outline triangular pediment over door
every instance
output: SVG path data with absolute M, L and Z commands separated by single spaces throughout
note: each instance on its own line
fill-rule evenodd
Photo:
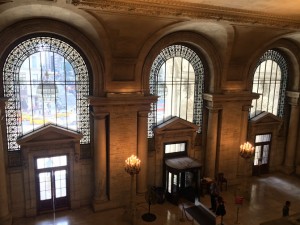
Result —
M 65 143 L 72 142 L 70 143 L 79 142 L 83 135 L 74 131 L 68 130 L 64 128 L 49 124 L 32 132 L 25 135 L 18 139 L 17 141 L 19 145 L 23 146 L 32 145 L 30 146 L 37 145 L 43 145 Z
M 279 132 L 282 127 L 282 120 L 278 117 L 271 113 L 267 112 L 262 112 L 262 113 L 249 120 L 249 127 L 248 138 L 250 142 L 254 144 L 255 150 L 254 161 L 253 159 L 252 175 L 257 175 L 265 173 L 272 171 L 277 170 L 276 162 L 277 156 L 279 152 L 278 145 Z
M 262 113 L 254 117 L 249 120 L 249 132 L 250 136 L 254 136 L 256 134 L 261 133 L 265 133 L 272 132 L 273 134 L 277 134 L 282 124 L 282 120 L 278 117 L 274 115 L 271 113 L 266 112 L 262 112 Z
M 162 175 L 164 160 L 164 148 L 165 144 L 174 143 L 186 143 L 186 156 L 191 158 L 195 158 L 195 151 L 194 147 L 195 141 L 199 127 L 191 122 L 185 120 L 178 117 L 173 117 L 173 118 L 161 124 L 154 129 L 155 149 L 156 158 L 155 173 L 155 186 L 162 186 L 163 179 Z
M 154 129 L 154 133 L 157 135 L 161 134 L 173 136 L 180 136 L 184 134 L 195 134 L 195 133 L 199 128 L 198 126 L 186 120 L 184 120 L 178 117 L 175 117 L 161 124 Z
M 20 145 L 23 165 L 23 171 L 26 207 L 25 212 L 26 216 L 34 216 L 38 214 L 40 208 L 38 204 L 39 200 L 38 196 L 38 180 L 36 164 L 36 160 L 40 158 L 48 158 L 58 156 L 66 156 L 67 160 L 68 180 L 70 185 L 68 191 L 68 207 L 72 209 L 79 208 L 81 204 L 80 201 L 81 197 L 79 192 L 75 190 L 80 190 L 80 173 L 77 172 L 80 171 L 80 139 L 82 138 L 82 134 L 51 124 L 49 124 L 25 135 L 19 138 L 16 142 Z

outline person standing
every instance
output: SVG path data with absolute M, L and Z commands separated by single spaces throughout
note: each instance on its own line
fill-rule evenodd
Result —
M 221 224 L 219 225 L 223 225 L 223 217 L 226 213 L 226 211 L 224 201 L 222 197 L 220 196 L 216 199 L 218 199 L 217 202 L 216 216 L 221 216 Z
M 286 201 L 285 205 L 283 207 L 282 212 L 282 216 L 285 217 L 289 216 L 289 210 L 291 203 L 290 201 Z
M 216 212 L 217 204 L 217 199 L 219 195 L 219 192 L 217 183 L 214 181 L 213 181 L 210 186 L 210 193 L 211 203 L 211 207 L 210 209 L 214 212 Z

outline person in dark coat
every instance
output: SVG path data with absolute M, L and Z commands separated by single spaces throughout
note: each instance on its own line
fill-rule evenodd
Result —
M 216 212 L 217 204 L 217 199 L 219 195 L 219 191 L 217 183 L 214 181 L 213 181 L 210 186 L 210 193 L 211 203 L 211 207 L 210 209 L 214 212 Z
M 225 205 L 222 197 L 220 196 L 218 196 L 217 207 L 216 212 L 216 216 L 221 216 L 221 225 L 223 225 L 223 217 L 226 213 Z
M 286 201 L 285 205 L 283 206 L 282 213 L 283 218 L 284 217 L 289 216 L 289 208 L 291 204 L 291 202 L 290 201 Z

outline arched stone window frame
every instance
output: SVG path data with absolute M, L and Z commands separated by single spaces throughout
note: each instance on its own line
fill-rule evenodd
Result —
M 287 61 L 283 55 L 277 50 L 273 49 L 269 49 L 260 57 L 255 70 L 254 69 L 254 73 L 255 75 L 256 71 L 262 63 L 268 61 L 266 60 L 270 60 L 273 62 L 277 64 L 281 71 L 280 70 L 281 75 L 279 91 L 278 104 L 278 109 L 276 114 L 275 115 L 280 117 L 281 119 L 284 115 L 285 103 L 286 87 L 287 89 L 288 74 L 289 70 L 288 69 L 288 65 Z M 251 118 L 258 115 L 259 114 L 258 110 L 261 111 L 268 111 L 263 108 L 256 107 L 255 108 L 257 99 L 253 100 L 252 104 L 252 106 L 254 102 L 254 108 L 251 109 L 252 115 L 250 112 L 249 117 Z M 277 71 L 272 71 L 272 76 L 277 76 Z M 264 101 L 269 101 L 270 96 L 270 92 L 267 96 L 268 96 L 267 100 Z M 254 83 L 254 78 L 253 81 Z M 253 82 L 252 85 L 253 87 Z
M 86 58 L 87 65 L 91 75 L 90 80 L 90 94 L 93 96 L 104 96 L 104 87 L 105 73 L 104 68 L 108 61 L 102 58 L 104 53 L 102 51 L 106 52 L 106 59 L 110 59 L 110 51 L 105 47 L 107 39 L 103 36 L 103 50 L 98 49 L 98 44 L 96 47 L 92 41 L 94 36 L 88 36 L 85 31 L 81 32 L 73 26 L 65 22 L 50 19 L 40 18 L 37 19 L 23 20 L 13 24 L 5 29 L 1 31 L 2 40 L 0 43 L 0 70 L 2 71 L 7 56 L 14 46 L 13 44 L 25 39 L 22 39 L 27 36 L 47 33 L 53 35 L 58 35 L 74 45 L 81 51 Z M 20 151 L 9 151 L 7 154 L 7 163 L 9 167 L 17 167 L 22 165 L 22 161 Z M 81 145 L 80 158 L 90 158 L 92 146 L 90 145 Z M 3 86 L 3 77 L 0 78 L 0 86 Z M 6 135 L 5 129 L 2 129 L 4 139 Z M 1 93 L 3 96 L 3 88 Z M 93 129 L 92 124 L 90 129 Z
M 21 115 L 22 113 L 20 104 L 21 100 L 20 83 L 19 85 L 20 75 L 20 68 L 25 60 L 31 55 L 39 52 L 46 51 L 58 54 L 64 57 L 71 65 L 75 74 L 76 98 L 77 112 L 76 110 L 78 129 L 83 135 L 82 144 L 90 144 L 90 125 L 88 105 L 88 101 L 86 97 L 89 95 L 89 72 L 85 61 L 79 52 L 62 38 L 60 37 L 47 34 L 38 34 L 30 37 L 24 37 L 25 40 L 18 42 L 9 54 L 4 64 L 3 70 L 3 74 L 4 96 L 9 98 L 6 108 L 7 141 L 8 145 L 8 151 L 12 151 L 19 150 L 19 147 L 16 142 L 17 138 L 24 134 L 21 128 L 22 124 Z
M 199 34 L 193 32 L 185 31 L 180 32 L 176 32 L 166 35 L 153 44 L 152 48 L 147 51 L 148 44 L 141 52 L 140 57 L 146 57 L 143 66 L 142 64 L 143 84 L 143 93 L 146 95 L 150 95 L 149 82 L 149 77 L 151 73 L 151 68 L 154 61 L 157 56 L 162 50 L 168 46 L 179 44 L 190 48 L 204 61 L 202 61 L 205 71 L 203 92 L 208 93 L 220 92 L 221 88 L 221 75 L 220 77 L 221 69 L 221 61 L 220 56 L 214 45 L 207 39 Z M 138 64 L 137 67 L 139 69 L 141 65 Z M 205 126 L 204 122 L 202 126 Z M 202 119 L 205 120 L 205 118 Z

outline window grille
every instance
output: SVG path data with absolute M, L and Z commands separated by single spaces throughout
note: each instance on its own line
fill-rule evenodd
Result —
M 21 136 L 37 129 L 49 123 L 64 127 L 68 129 L 77 131 L 83 134 L 80 144 L 86 144 L 90 143 L 90 128 L 88 98 L 86 98 L 89 94 L 89 76 L 87 67 L 80 53 L 64 41 L 51 37 L 35 37 L 26 40 L 17 45 L 9 54 L 4 65 L 3 74 L 4 96 L 9 98 L 6 108 L 7 139 L 8 151 L 13 151 L 21 149 L 15 141 Z
M 288 69 L 286 60 L 284 58 L 279 52 L 272 50 L 268 50 L 260 59 L 256 70 L 254 75 L 252 91 L 261 95 L 259 98 L 252 101 L 252 106 L 249 117 L 252 118 L 264 111 L 272 113 L 277 116 L 282 117 L 284 116 L 285 94 L 286 90 Z
M 175 116 L 176 116 L 194 123 L 200 127 L 198 132 L 201 132 L 202 118 L 202 110 L 203 100 L 202 95 L 204 87 L 204 67 L 198 55 L 188 47 L 180 45 L 172 45 L 162 50 L 160 54 L 156 58 L 153 63 L 151 68 L 149 85 L 151 94 L 159 96 L 157 103 L 152 103 L 150 112 L 148 118 L 148 136 L 149 138 L 153 137 L 153 128 Z

